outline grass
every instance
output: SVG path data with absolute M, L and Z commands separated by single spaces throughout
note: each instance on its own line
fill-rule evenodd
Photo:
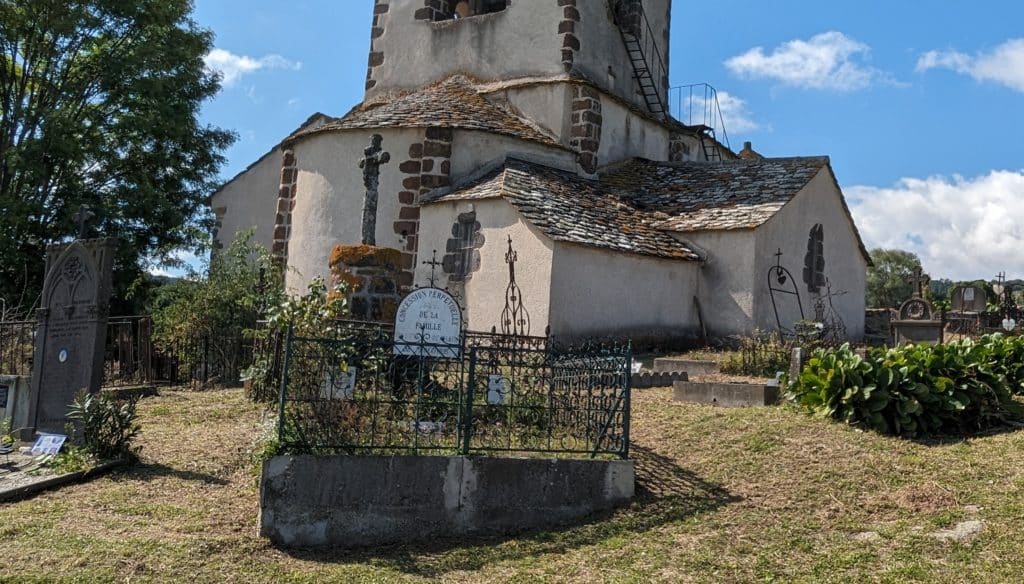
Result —
M 926 444 L 883 437 L 806 416 L 788 408 L 726 409 L 672 403 L 668 389 L 636 391 L 632 422 L 639 494 L 631 507 L 564 529 L 500 538 L 477 538 L 357 551 L 286 552 L 257 537 L 258 487 L 252 452 L 261 427 L 261 410 L 247 403 L 238 389 L 200 393 L 168 391 L 140 402 L 142 461 L 139 466 L 0 508 L 0 581 L 330 582 L 479 581 L 544 582 L 591 581 L 624 582 L 1017 582 L 1024 571 L 1024 431 L 996 434 L 963 441 Z M 939 541 L 928 534 L 967 519 L 983 519 L 986 528 L 972 542 Z M 879 534 L 874 540 L 852 537 L 865 531 Z

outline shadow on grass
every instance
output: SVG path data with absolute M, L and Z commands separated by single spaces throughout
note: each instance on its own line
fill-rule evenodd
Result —
M 137 463 L 112 473 L 111 478 L 116 481 L 148 481 L 159 478 L 169 477 L 185 481 L 200 482 L 222 486 L 227 485 L 231 482 L 220 477 L 206 473 L 176 469 L 163 464 L 153 463 Z
M 611 512 L 603 512 L 566 526 L 499 536 L 483 536 L 435 539 L 427 542 L 382 547 L 370 550 L 346 550 L 334 549 L 316 550 L 284 549 L 289 555 L 303 560 L 344 564 L 367 564 L 429 578 L 436 578 L 453 571 L 475 571 L 495 562 L 514 561 L 545 554 L 558 554 L 618 537 L 642 533 L 666 524 L 683 521 L 695 515 L 716 509 L 739 499 L 720 486 L 706 481 L 677 465 L 673 460 L 646 448 L 634 446 L 632 450 L 636 465 L 636 496 L 630 506 Z

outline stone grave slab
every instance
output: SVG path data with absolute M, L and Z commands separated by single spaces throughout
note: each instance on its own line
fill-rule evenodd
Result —
M 79 391 L 97 392 L 102 382 L 104 349 L 116 240 L 112 238 L 76 240 L 68 245 L 51 246 L 47 252 L 46 274 L 40 307 L 37 312 L 39 323 L 36 338 L 28 417 L 35 431 L 64 433 L 69 405 Z

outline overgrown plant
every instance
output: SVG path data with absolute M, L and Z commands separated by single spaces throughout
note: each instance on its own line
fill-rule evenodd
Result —
M 967 340 L 933 346 L 921 345 L 870 349 L 864 358 L 858 355 L 847 345 L 815 351 L 798 378 L 789 383 L 787 396 L 811 413 L 866 427 L 882 433 L 912 437 L 942 434 L 963 435 L 1024 420 L 1024 408 L 1011 397 L 1013 393 L 1024 393 L 1024 341 L 994 333 L 976 341 Z
M 76 422 L 76 430 L 82 446 L 87 452 L 99 460 L 126 458 L 133 460 L 137 457 L 138 448 L 131 444 L 141 429 L 137 422 L 136 409 L 139 397 L 134 395 L 125 399 L 117 399 L 108 394 L 100 392 L 91 394 L 83 391 L 77 394 L 71 405 L 68 417 Z
M 250 382 L 250 394 L 254 401 L 274 402 L 277 398 L 278 384 L 279 351 L 274 350 L 274 343 L 280 344 L 289 329 L 297 336 L 318 338 L 333 337 L 339 330 L 337 322 L 350 314 L 344 286 L 339 284 L 330 289 L 321 277 L 316 277 L 308 286 L 306 295 L 289 298 L 285 297 L 279 302 L 269 307 L 265 327 L 248 331 L 260 349 L 255 352 L 252 365 L 242 373 L 242 379 Z M 351 350 L 341 347 L 343 353 L 348 354 Z
M 223 371 L 236 375 L 243 364 L 239 362 L 238 346 L 268 309 L 279 304 L 284 299 L 281 270 L 264 247 L 253 240 L 252 230 L 242 233 L 226 248 L 215 253 L 203 273 L 194 272 L 178 282 L 159 289 L 152 306 L 154 331 L 153 336 L 158 348 L 178 357 L 181 367 L 188 371 L 198 368 L 202 359 L 224 364 Z M 238 379 L 219 379 L 226 384 L 236 383 Z
M 764 377 L 773 377 L 780 371 L 786 371 L 789 366 L 789 349 L 776 335 L 757 331 L 750 336 L 740 338 L 737 351 L 729 354 L 720 362 L 720 371 L 728 374 Z

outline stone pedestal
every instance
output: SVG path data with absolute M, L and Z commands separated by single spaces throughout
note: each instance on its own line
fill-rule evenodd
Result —
M 925 321 L 919 320 L 897 320 L 892 322 L 894 332 L 895 342 L 897 346 L 908 343 L 923 344 L 935 344 L 942 343 L 943 339 L 943 322 L 930 320 Z
M 28 416 L 35 430 L 64 434 L 69 406 L 79 391 L 97 392 L 102 384 L 104 351 L 112 281 L 112 270 L 116 246 L 116 238 L 76 240 L 68 245 L 49 247 L 46 261 L 46 275 L 39 309 Z
M 329 265 L 333 284 L 341 283 L 345 284 L 352 318 L 366 321 L 392 323 L 401 299 L 400 278 L 402 271 L 402 252 L 396 249 L 359 244 L 357 245 L 339 245 L 334 248 L 330 256 Z

